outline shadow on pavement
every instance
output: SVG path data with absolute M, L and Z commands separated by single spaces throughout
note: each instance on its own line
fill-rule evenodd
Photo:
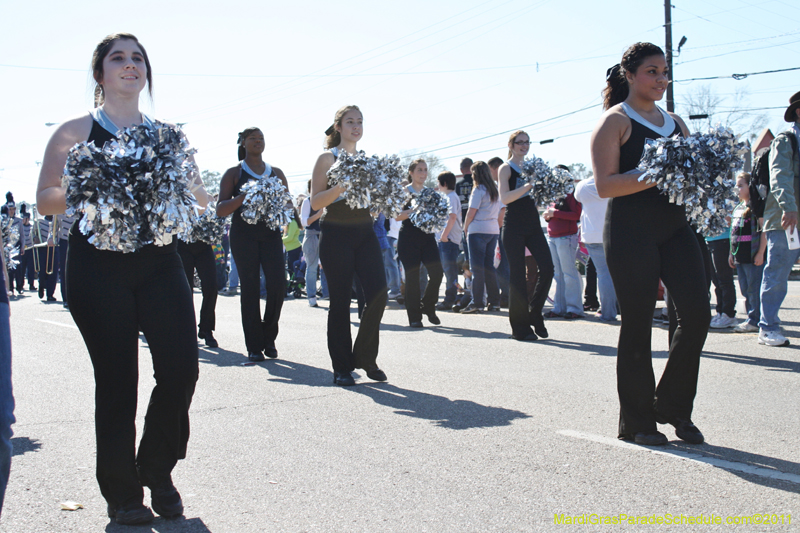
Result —
M 43 445 L 36 439 L 32 439 L 28 437 L 13 437 L 11 441 L 13 449 L 12 456 L 19 456 L 29 452 L 37 452 Z
M 174 520 L 168 520 L 158 517 L 151 523 L 138 526 L 124 525 L 119 525 L 112 520 L 105 528 L 105 533 L 141 532 L 164 533 L 170 532 L 203 533 L 211 533 L 211 531 L 203 522 L 201 518 L 196 518 L 186 519 L 182 517 Z
M 437 426 L 456 430 L 475 428 L 509 426 L 514 419 L 528 418 L 531 416 L 520 411 L 483 405 L 467 400 L 452 400 L 445 397 L 401 388 L 393 384 L 372 381 L 345 388 L 349 392 L 361 394 L 369 397 L 377 403 L 394 409 L 397 414 L 434 421 Z M 336 387 L 332 382 L 332 372 L 299 363 L 276 360 L 258 364 L 265 367 L 274 378 L 274 382 L 312 386 Z
M 382 323 L 380 330 L 385 331 L 416 332 L 427 330 L 458 337 L 471 338 L 494 338 L 507 339 L 510 333 L 482 331 L 475 329 L 470 329 L 449 327 L 445 325 L 433 325 L 427 322 L 427 318 L 423 318 L 424 328 L 412 328 L 408 326 Z
M 702 357 L 716 359 L 724 361 L 764 367 L 772 371 L 800 373 L 800 362 L 766 358 L 747 355 L 729 354 L 710 352 L 703 351 Z M 770 348 L 774 350 L 782 350 L 786 348 Z
M 572 350 L 576 350 L 590 355 L 609 356 L 617 356 L 617 346 L 598 345 L 574 341 L 569 341 L 549 338 L 547 339 L 541 339 L 536 342 L 540 342 Z M 651 357 L 656 358 L 666 357 L 666 355 L 654 350 Z
M 690 445 L 679 442 L 671 442 L 669 447 L 665 447 L 662 451 L 668 453 L 673 449 L 681 452 L 701 455 L 706 458 L 717 459 L 738 463 L 762 469 L 770 470 L 776 473 L 785 473 L 800 475 L 800 463 L 793 462 L 781 459 L 755 454 L 721 446 L 717 446 L 706 443 L 700 446 Z M 790 481 L 765 477 L 734 470 L 729 470 L 722 466 L 717 466 L 751 483 L 796 493 L 800 491 L 800 486 Z

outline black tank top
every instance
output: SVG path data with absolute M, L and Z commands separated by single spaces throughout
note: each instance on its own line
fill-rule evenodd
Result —
M 97 121 L 93 119 L 92 126 L 87 142 L 94 142 L 96 147 L 101 148 L 108 142 L 116 139 L 116 136 L 111 133 L 100 125 Z M 123 254 L 120 252 L 105 250 L 99 250 L 90 243 L 88 241 L 89 236 L 84 235 L 79 229 L 79 224 L 83 217 L 82 213 L 75 221 L 70 231 L 72 238 L 69 243 L 84 244 L 88 247 L 102 253 L 106 253 Z M 145 255 L 152 254 L 161 254 L 176 253 L 177 247 L 177 238 L 173 238 L 172 242 L 168 245 L 164 246 L 158 246 L 151 244 L 145 246 L 133 253 Z
M 356 225 L 367 224 L 371 226 L 374 222 L 368 208 L 358 209 L 354 209 L 348 206 L 345 200 L 338 199 L 327 206 L 325 213 L 320 220 L 326 223 L 331 223 L 339 225 Z M 338 155 L 337 148 L 333 148 L 331 152 L 335 159 Z M 327 190 L 331 187 L 327 185 Z
M 646 126 L 635 119 L 631 117 L 632 130 L 629 138 L 620 148 L 619 172 L 624 173 L 636 168 L 643 154 L 646 144 L 652 143 L 663 135 Z M 637 193 L 619 198 L 645 199 L 644 198 L 659 199 L 664 202 L 669 203 L 668 197 L 661 194 L 655 186 Z M 677 134 L 682 136 L 682 131 L 680 125 L 676 122 L 670 137 Z
M 316 219 L 313 223 L 308 225 L 305 229 L 308 230 L 316 231 L 320 231 L 320 219 Z M 309 206 L 309 211 L 310 209 L 309 218 L 310 218 L 317 214 L 320 210 L 315 210 Z M 310 205 L 310 200 L 309 203 Z
M 527 193 L 520 198 L 508 204 L 506 208 L 506 212 L 504 220 L 504 230 L 522 233 L 526 233 L 537 231 L 541 231 L 541 227 L 539 219 L 539 213 L 535 201 Z M 511 172 L 508 181 L 509 192 L 523 186 L 527 183 L 521 178 L 521 174 L 513 167 L 509 166 Z
M 261 240 L 275 236 L 280 231 L 270 229 L 264 220 L 260 220 L 255 224 L 249 224 L 242 219 L 241 214 L 242 206 L 233 213 L 230 232 L 238 237 L 252 238 L 256 240 Z M 241 189 L 244 184 L 251 180 L 256 180 L 259 178 L 244 170 L 240 163 L 239 168 L 239 178 L 234 186 L 233 193 L 234 198 L 241 194 Z M 271 170 L 270 177 L 276 177 L 274 170 Z
M 435 238 L 434 234 L 428 234 L 413 224 L 409 217 L 403 221 L 399 233 L 404 239 L 412 238 L 419 239 L 423 239 L 427 237 Z M 411 209 L 411 200 L 404 206 L 404 210 Z M 409 185 L 405 188 L 410 192 L 413 190 Z

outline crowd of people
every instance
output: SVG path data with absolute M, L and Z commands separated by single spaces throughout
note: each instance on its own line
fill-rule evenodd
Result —
M 590 140 L 594 176 L 575 182 L 575 191 L 539 211 L 521 167 L 532 143 L 524 130 L 510 134 L 506 159 L 462 160 L 459 177 L 448 171 L 437 174 L 434 187 L 449 199 L 450 211 L 441 231 L 431 234 L 414 225 L 410 202 L 395 219 L 347 204 L 343 187 L 329 185 L 327 173 L 341 153 L 355 154 L 364 132 L 364 117 L 358 106 L 342 106 L 325 132 L 324 150 L 316 158 L 306 193 L 297 198 L 294 218 L 282 229 L 246 222 L 241 215 L 247 181 L 271 178 L 289 188 L 282 170 L 266 162 L 264 135 L 256 126 L 240 132 L 236 143 L 239 163 L 224 173 L 216 203 L 209 198 L 196 171 L 188 177 L 198 205 L 232 217 L 229 231 L 218 244 L 174 242 L 165 246 L 148 245 L 132 254 L 97 249 L 64 213 L 67 201 L 60 179 L 70 147 L 87 140 L 103 145 L 125 128 L 149 120 L 138 109 L 140 91 L 152 88 L 152 74 L 146 50 L 132 34 L 113 34 L 98 44 L 92 60 L 97 107 L 89 114 L 61 124 L 45 150 L 34 213 L 27 209 L 18 214 L 12 197 L 2 209 L 21 230 L 15 268 L 8 270 L 8 292 L 0 305 L 0 335 L 8 328 L 7 299 L 25 288 L 47 292 L 47 301 L 54 300 L 55 279 L 61 279 L 61 297 L 84 338 L 96 374 L 97 478 L 111 517 L 123 525 L 152 521 L 152 511 L 143 504 L 143 487 L 150 488 L 153 511 L 164 517 L 180 516 L 184 506 L 170 475 L 177 461 L 185 456 L 189 432 L 189 409 L 198 373 L 198 337 L 214 348 L 216 294 L 240 294 L 242 326 L 248 360 L 255 363 L 279 356 L 276 344 L 284 299 L 304 295 L 311 309 L 328 299 L 327 342 L 336 386 L 354 386 L 354 369 L 363 369 L 370 380 L 388 380 L 378 363 L 381 319 L 390 299 L 405 307 L 410 329 L 448 321 L 436 311 L 474 314 L 508 308 L 511 339 L 528 342 L 550 337 L 544 319 L 577 320 L 593 312 L 601 322 L 614 323 L 621 314 L 617 369 L 620 409 L 619 438 L 646 445 L 667 443 L 657 424 L 671 424 L 684 442 L 700 444 L 705 438 L 691 420 L 701 354 L 709 327 L 758 333 L 758 342 L 772 347 L 787 344 L 777 315 L 786 293 L 789 272 L 800 254 L 796 234 L 800 179 L 800 92 L 792 96 L 785 117 L 793 129 L 777 137 L 766 157 L 770 187 L 762 214 L 752 204 L 751 174 L 738 175 L 739 205 L 733 210 L 729 233 L 705 239 L 688 224 L 683 207 L 672 203 L 649 183 L 638 181 L 640 159 L 645 143 L 662 136 L 689 135 L 683 119 L 656 106 L 669 82 L 663 50 L 649 43 L 635 43 L 606 75 L 605 110 Z M 148 339 L 156 379 L 138 452 L 135 443 L 137 345 L 140 332 Z M 670 329 L 669 355 L 664 373 L 656 384 L 651 357 L 651 329 L 660 287 L 665 288 Z M 405 185 L 410 196 L 420 194 L 430 183 L 425 159 L 411 161 Z M 733 269 L 746 300 L 747 319 L 737 324 Z M 0 398 L 3 440 L 13 420 L 13 403 Z M 192 298 L 196 270 L 203 291 L 198 324 Z M 357 299 L 360 323 L 355 341 L 351 335 L 350 306 Z M 717 315 L 711 319 L 709 291 L 715 285 Z M 0 461 L 0 472 L 7 480 L 10 453 Z M 554 280 L 553 308 L 543 313 Z M 0 342 L 0 363 L 4 363 L 6 344 Z

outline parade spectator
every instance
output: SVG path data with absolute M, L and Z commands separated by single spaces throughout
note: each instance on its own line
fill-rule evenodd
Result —
M 389 251 L 384 253 L 384 263 L 388 286 L 388 299 L 395 299 L 400 305 L 404 304 L 404 299 L 401 289 L 402 279 L 400 269 L 400 264 L 397 252 L 397 244 L 399 233 L 402 223 L 393 218 L 387 220 L 388 227 L 387 230 L 387 241 L 389 245 Z
M 497 276 L 500 293 L 500 307 L 507 308 L 509 303 L 509 267 L 508 258 L 503 247 L 502 238 L 498 242 L 497 250 L 499 255 L 499 263 L 497 267 Z M 499 191 L 499 182 L 498 182 L 499 168 L 505 163 L 500 157 L 493 157 L 487 162 L 493 179 L 498 186 Z M 499 215 L 501 227 L 502 227 L 506 211 L 506 207 L 504 204 Z
M 594 176 L 576 183 L 574 195 L 576 200 L 581 203 L 582 209 L 580 218 L 581 224 L 581 238 L 586 247 L 597 274 L 597 283 L 599 287 L 601 320 L 608 321 L 616 321 L 617 311 L 617 300 L 613 282 L 606 261 L 603 246 L 603 230 L 605 223 L 608 198 L 601 198 L 598 194 Z
M 300 220 L 302 225 L 305 229 L 302 246 L 303 253 L 306 263 L 305 281 L 308 304 L 311 307 L 318 307 L 317 300 L 317 284 L 319 269 L 319 245 L 320 225 L 319 220 L 323 213 L 323 210 L 313 210 L 311 207 L 311 199 L 308 197 L 303 200 L 301 207 Z M 309 196 L 311 192 L 311 180 L 308 180 L 307 187 Z
M 785 121 L 792 124 L 791 129 L 778 135 L 772 142 L 769 155 L 770 193 L 767 197 L 764 214 L 763 235 L 767 242 L 767 256 L 760 293 L 761 311 L 758 342 L 769 346 L 784 346 L 790 344 L 787 338 L 781 334 L 778 314 L 788 289 L 788 276 L 800 253 L 800 249 L 791 250 L 788 246 L 787 232 L 792 232 L 797 228 L 800 199 L 800 156 L 797 151 L 800 140 L 800 91 L 792 96 L 784 116 Z
M 733 276 L 733 271 L 728 260 L 731 248 L 729 227 L 723 233 L 705 239 L 708 246 L 712 261 L 712 282 L 715 288 L 716 306 L 716 314 L 712 319 L 710 325 L 711 329 L 724 329 L 735 326 L 738 322 L 735 318 L 736 310 L 736 291 Z
M 462 235 L 461 215 L 462 211 L 460 200 L 455 192 L 456 177 L 452 172 L 446 171 L 440 173 L 437 178 L 439 186 L 438 190 L 450 199 L 450 214 L 447 224 L 440 234 L 438 240 L 438 247 L 446 282 L 444 299 L 435 307 L 440 310 L 450 310 L 456 303 L 458 280 L 458 270 L 457 261 Z

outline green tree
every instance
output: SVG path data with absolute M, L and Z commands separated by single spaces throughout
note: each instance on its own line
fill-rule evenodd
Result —
M 593 176 L 593 171 L 587 168 L 585 164 L 581 163 L 575 163 L 567 166 L 570 172 L 576 179 L 581 180 L 587 179 Z

